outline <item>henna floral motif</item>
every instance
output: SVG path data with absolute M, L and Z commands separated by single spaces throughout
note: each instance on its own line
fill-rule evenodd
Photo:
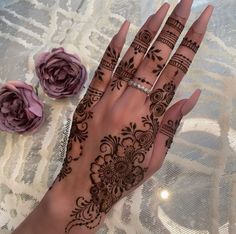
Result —
M 121 54 L 117 53 L 115 49 L 110 46 L 109 45 L 105 53 L 106 57 L 106 59 L 104 58 L 103 57 L 96 71 L 95 72 L 95 78 L 97 78 L 102 81 L 103 79 L 104 74 L 103 69 L 108 69 L 106 70 L 112 71 L 114 70 L 120 55 Z
M 145 54 L 153 38 L 152 34 L 147 30 L 143 30 L 139 32 L 136 36 L 134 40 L 131 45 L 134 49 L 134 53 L 136 54 L 140 53 L 144 53 Z
M 174 96 L 175 92 L 175 86 L 173 82 L 173 81 L 170 82 L 164 85 L 163 89 L 156 89 L 150 96 L 151 105 L 150 106 L 150 110 L 153 114 L 155 118 L 161 117 L 164 113 L 166 109 L 170 103 Z
M 161 133 L 167 136 L 169 138 L 166 141 L 165 145 L 169 150 L 173 141 L 173 138 L 175 134 L 180 123 L 181 119 L 178 120 L 175 121 L 175 122 L 171 120 L 168 121 L 167 124 L 165 124 L 161 127 L 160 132 Z
M 119 90 L 123 85 L 122 83 L 123 81 L 127 82 L 131 79 L 132 79 L 136 71 L 136 69 L 134 63 L 134 57 L 131 57 L 129 60 L 125 61 L 121 61 L 116 70 L 114 74 L 114 78 L 111 83 L 111 87 L 112 91 L 116 88 Z
M 160 76 L 159 75 L 164 68 L 165 66 L 165 64 L 162 65 L 158 64 L 157 65 L 155 69 L 153 69 L 152 73 L 156 75 L 156 76 Z
M 144 178 L 145 173 L 148 168 L 143 165 L 146 153 L 150 150 L 153 145 L 156 135 L 159 129 L 159 122 L 158 118 L 164 113 L 161 111 L 157 111 L 157 105 L 161 106 L 165 109 L 170 102 L 173 96 L 175 87 L 172 81 L 163 86 L 163 89 L 159 89 L 152 93 L 151 97 L 150 114 L 142 118 L 142 125 L 143 129 L 139 129 L 136 123 L 131 123 L 126 127 L 122 129 L 119 136 L 106 135 L 101 141 L 100 148 L 100 153 L 91 164 L 90 169 L 91 188 L 90 189 L 90 198 L 78 197 L 74 208 L 70 216 L 71 220 L 67 225 L 65 229 L 65 233 L 69 233 L 72 228 L 76 226 L 84 226 L 91 229 L 97 226 L 100 222 L 102 215 L 107 213 L 111 208 L 124 194 L 124 193 L 138 185 Z
M 162 51 L 160 49 L 156 48 L 154 47 L 156 46 L 152 46 L 148 52 L 147 54 L 147 58 L 152 59 L 154 62 L 158 60 L 158 61 L 162 61 L 164 59 L 158 54 Z

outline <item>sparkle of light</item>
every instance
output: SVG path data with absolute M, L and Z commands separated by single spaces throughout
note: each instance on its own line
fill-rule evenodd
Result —
M 160 193 L 160 195 L 163 200 L 167 200 L 168 199 L 170 194 L 169 195 L 169 191 L 165 190 L 162 190 Z

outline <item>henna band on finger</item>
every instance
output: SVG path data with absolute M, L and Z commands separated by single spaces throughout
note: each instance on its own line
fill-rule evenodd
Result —
M 179 21 L 171 17 L 169 17 L 166 23 L 167 25 L 173 28 L 181 34 L 182 30 L 183 32 L 184 26 L 180 21 Z
M 178 68 L 186 74 L 190 66 L 192 61 L 183 55 L 181 54 L 174 54 L 170 61 L 169 60 L 169 64 Z
M 178 39 L 178 36 L 173 33 L 169 31 L 162 31 L 156 41 L 162 42 L 162 43 L 167 45 L 169 48 L 173 50 Z
M 176 132 L 181 120 L 176 120 L 175 122 L 171 120 L 170 120 L 166 123 L 168 124 L 165 124 L 161 127 L 160 132 L 161 133 L 167 136 L 168 138 L 165 143 L 165 145 L 168 149 L 170 148 L 173 141 L 174 136 Z
M 197 53 L 198 49 L 199 49 L 200 45 L 199 45 L 195 42 L 190 39 L 189 39 L 186 37 L 185 37 L 180 45 L 180 46 L 184 46 L 188 48 L 194 52 L 195 53 Z

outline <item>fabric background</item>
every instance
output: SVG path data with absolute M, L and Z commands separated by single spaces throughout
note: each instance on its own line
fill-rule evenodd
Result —
M 192 13 L 187 25 L 189 26 L 207 3 L 214 4 L 215 10 L 206 37 L 194 62 L 177 92 L 176 100 L 180 98 L 188 97 L 197 86 L 203 90 L 199 103 L 192 113 L 185 118 L 176 137 L 173 145 L 162 168 L 151 178 L 128 197 L 120 201 L 109 214 L 103 226 L 98 233 L 103 234 L 131 234 L 136 233 L 147 234 L 156 233 L 167 234 L 171 233 L 196 234 L 217 234 L 236 233 L 236 72 L 236 33 L 235 22 L 236 0 L 195 0 Z M 127 18 L 132 22 L 126 46 L 130 44 L 133 37 L 148 15 L 153 13 L 163 1 L 158 0 L 15 0 L 0 0 L 0 83 L 17 79 L 36 85 L 37 81 L 34 70 L 34 58 L 36 54 L 53 47 L 66 46 L 73 50 L 77 48 L 84 62 L 88 68 L 90 80 L 110 39 L 117 31 L 122 22 Z M 46 121 L 43 127 L 35 134 L 22 135 L 0 132 L 0 220 L 1 234 L 10 233 L 30 212 L 38 203 L 53 181 L 59 171 L 63 161 L 65 145 L 70 128 L 72 115 L 81 97 L 86 89 L 80 94 L 73 98 L 59 101 L 49 98 L 39 88 L 39 95 L 45 104 Z M 164 200 L 160 195 L 163 189 L 168 190 L 170 197 Z M 177 1 L 169 1 L 172 9 Z

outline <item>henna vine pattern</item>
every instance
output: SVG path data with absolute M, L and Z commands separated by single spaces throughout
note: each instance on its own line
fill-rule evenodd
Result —
M 165 123 L 162 127 L 161 126 L 160 133 L 161 133 L 167 136 L 169 138 L 166 141 L 165 145 L 169 150 L 173 141 L 173 138 L 175 134 L 180 123 L 181 119 L 175 121 L 169 120 L 166 125 Z
M 175 53 L 169 62 L 169 64 L 178 68 L 184 73 L 187 73 L 188 69 L 190 66 L 192 61 L 185 56 L 181 54 L 176 53 L 176 55 Z
M 153 37 L 152 33 L 147 30 L 143 30 L 139 32 L 136 36 L 134 40 L 130 46 L 134 48 L 134 53 L 136 54 L 140 53 L 144 53 L 145 54 L 153 38 Z
M 125 61 L 121 61 L 118 66 L 114 74 L 114 78 L 111 83 L 111 86 L 112 92 L 116 87 L 118 90 L 123 86 L 122 81 L 123 81 L 127 82 L 132 79 L 135 73 L 136 73 L 136 69 L 134 63 L 134 57 L 131 57 L 129 60 Z
M 185 37 L 180 45 L 180 46 L 184 46 L 188 48 L 194 52 L 194 53 L 198 53 L 197 52 L 200 46 L 196 43 L 198 42 L 191 41 L 193 40 L 186 38 L 188 37 Z
M 73 118 L 72 125 L 68 141 L 67 148 L 67 153 L 63 163 L 62 168 L 58 176 L 58 180 L 60 181 L 66 177 L 66 176 L 72 172 L 72 169 L 70 165 L 72 161 L 76 161 L 81 157 L 83 152 L 83 148 L 81 144 L 80 148 L 80 152 L 79 155 L 75 157 L 75 156 L 70 155 L 70 152 L 72 148 L 72 144 L 73 140 L 75 142 L 79 141 L 81 143 L 85 141 L 87 139 L 88 135 L 88 125 L 87 120 L 93 117 L 93 113 L 88 109 L 103 96 L 103 92 L 91 87 L 89 87 L 84 97 L 80 102 L 75 111 L 75 113 Z
M 90 165 L 90 180 L 91 178 L 90 198 L 78 197 L 76 201 L 75 207 L 70 214 L 71 220 L 67 225 L 65 229 L 65 233 L 69 233 L 72 228 L 76 226 L 84 226 L 91 230 L 99 224 L 103 214 L 106 214 L 112 207 L 124 194 L 124 193 L 138 185 L 144 178 L 145 173 L 148 168 L 142 165 L 145 159 L 145 155 L 152 147 L 157 133 L 159 129 L 159 122 L 158 118 L 163 114 L 163 110 L 157 107 L 162 105 L 165 109 L 173 97 L 175 87 L 172 81 L 164 85 L 163 89 L 159 89 L 152 93 L 151 97 L 150 114 L 142 118 L 142 129 L 139 129 L 136 123 L 131 123 L 126 127 L 122 129 L 119 136 L 106 135 L 100 142 L 100 153 Z
M 157 39 L 157 41 L 162 42 L 162 43 L 167 45 L 170 49 L 174 49 L 176 43 L 178 39 L 178 36 L 176 35 L 172 32 L 167 30 L 168 31 L 163 30 L 160 34 Z

